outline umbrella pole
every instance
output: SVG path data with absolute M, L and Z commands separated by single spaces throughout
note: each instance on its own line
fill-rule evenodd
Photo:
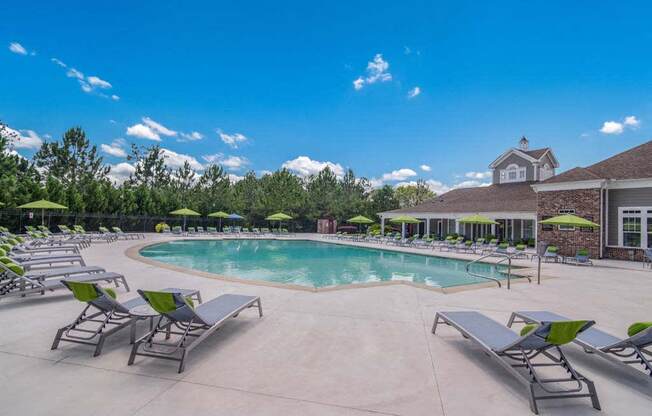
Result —
M 184 216 L 183 219 L 183 230 L 185 233 L 186 229 L 186 216 Z
M 42 224 L 40 225 L 44 226 L 44 209 L 42 209 Z
M 405 239 L 405 235 L 406 227 L 405 223 L 402 223 L 402 239 Z

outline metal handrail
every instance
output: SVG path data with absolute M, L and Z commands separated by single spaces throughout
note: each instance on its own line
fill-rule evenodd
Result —
M 507 284 L 507 289 L 511 289 L 511 278 L 512 258 L 519 254 L 514 254 L 510 255 L 506 253 L 493 252 L 467 263 L 466 268 L 466 272 L 470 275 L 476 277 L 494 281 L 498 284 L 498 287 L 502 287 L 501 280 L 488 276 L 486 276 L 476 273 L 470 271 L 470 266 L 480 261 L 489 257 L 498 256 L 505 257 L 499 261 L 495 265 L 497 266 L 507 260 L 508 261 Z M 531 282 L 529 276 L 525 277 Z

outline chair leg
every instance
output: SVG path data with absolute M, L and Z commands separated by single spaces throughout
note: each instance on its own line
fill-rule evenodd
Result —
M 57 349 L 60 342 L 62 336 L 64 332 L 68 327 L 63 327 L 58 330 L 53 342 L 52 347 L 51 345 L 51 350 L 55 350 Z
M 440 317 L 439 314 L 436 314 L 435 318 L 431 332 L 434 334 L 436 333 L 436 331 L 439 321 Z
M 100 336 L 94 352 L 93 356 L 96 357 L 100 355 L 103 347 L 104 342 L 106 338 L 104 334 L 101 334 Z
M 533 413 L 538 415 L 539 414 L 534 391 L 534 384 L 530 382 L 529 389 L 529 398 L 530 408 Z

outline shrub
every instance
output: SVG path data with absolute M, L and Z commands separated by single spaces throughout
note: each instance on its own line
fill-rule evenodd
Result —
M 158 233 L 164 232 L 163 231 L 166 227 L 170 228 L 169 227 L 165 222 L 161 222 L 157 224 L 156 223 L 155 230 Z

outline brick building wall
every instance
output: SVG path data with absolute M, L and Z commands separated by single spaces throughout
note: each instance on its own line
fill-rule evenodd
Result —
M 578 190 L 551 191 L 537 192 L 537 214 L 539 222 L 547 218 L 560 215 L 560 210 L 574 209 L 577 216 L 587 219 L 599 224 L 601 223 L 600 212 L 600 189 L 580 189 Z M 573 231 L 560 231 L 558 226 L 552 226 L 552 230 L 544 229 L 549 227 L 539 223 L 537 233 L 538 241 L 557 246 L 561 255 L 575 256 L 577 248 L 588 248 L 591 258 L 598 258 L 600 254 L 600 230 L 577 229 Z
M 638 261 L 645 261 L 645 250 L 640 248 L 609 247 L 605 247 L 604 257 L 615 259 L 623 260 Z

